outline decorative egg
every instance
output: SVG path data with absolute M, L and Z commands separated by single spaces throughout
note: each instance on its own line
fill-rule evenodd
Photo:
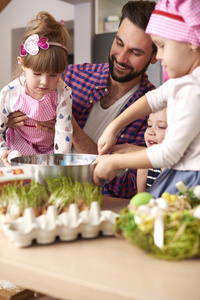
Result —
M 151 194 L 146 192 L 142 192 L 140 193 L 139 193 L 134 196 L 133 197 L 130 202 L 130 204 L 132 204 L 138 206 L 148 204 L 151 199 L 153 198 Z

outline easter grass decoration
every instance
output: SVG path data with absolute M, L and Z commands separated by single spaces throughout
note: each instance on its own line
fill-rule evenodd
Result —
M 190 190 L 192 197 L 188 197 L 188 187 L 184 192 L 180 192 L 179 195 L 172 195 L 165 193 L 162 195 L 163 199 L 156 199 L 150 200 L 149 204 L 138 206 L 131 204 L 120 212 L 120 216 L 116 220 L 114 227 L 115 236 L 124 238 L 130 242 L 135 246 L 146 251 L 148 253 L 153 256 L 161 259 L 174 261 L 192 258 L 196 257 L 200 257 L 200 206 L 195 206 L 193 209 L 194 204 L 199 203 L 199 195 L 197 191 L 200 187 L 196 187 Z M 162 217 L 163 223 L 163 247 L 158 247 L 155 242 L 155 221 L 158 216 Z M 166 209 L 159 207 L 157 203 L 163 203 L 163 200 L 167 202 Z M 195 189 L 197 193 L 194 194 Z
M 170 216 L 165 215 L 164 220 L 165 227 L 164 236 L 164 247 L 160 249 L 154 245 L 154 225 L 153 220 L 148 224 L 142 226 L 137 226 L 134 220 L 134 214 L 132 214 L 125 209 L 120 215 L 116 222 L 114 226 L 114 231 L 117 237 L 121 236 L 120 235 L 129 241 L 135 246 L 146 251 L 153 256 L 166 260 L 180 260 L 195 257 L 199 257 L 200 255 L 199 244 L 200 246 L 200 220 L 191 216 L 189 212 L 179 213 L 175 212 Z
M 55 180 L 52 178 L 46 178 L 47 187 L 50 193 L 50 196 L 47 202 L 47 205 L 55 205 L 60 213 L 65 207 L 69 207 L 70 203 L 76 203 L 79 209 L 80 210 L 89 209 L 92 201 L 97 201 L 101 207 L 102 201 L 102 194 L 98 186 L 87 182 L 81 183 L 76 180 L 72 180 L 71 178 L 61 177 L 57 177 L 55 185 Z
M 38 182 L 32 181 L 31 184 L 25 185 L 24 186 L 22 182 L 20 183 L 15 182 L 14 184 L 10 184 L 3 185 L 2 191 L 0 195 L 0 201 L 1 205 L 6 205 L 6 206 L 14 204 L 16 205 L 20 205 L 21 209 L 23 210 L 27 207 L 31 207 L 35 208 L 42 205 L 47 199 L 48 195 L 44 186 Z
M 92 201 L 97 201 L 101 207 L 103 197 L 99 187 L 96 186 L 87 182 L 81 183 L 76 180 L 73 180 L 69 178 L 59 176 L 56 178 L 46 178 L 44 184 L 39 183 L 33 180 L 28 185 L 23 185 L 23 182 L 15 182 L 3 185 L 2 190 L 0 194 L 0 215 L 5 215 L 9 216 L 11 220 L 23 215 L 25 209 L 29 207 L 33 208 L 36 216 L 46 212 L 47 207 L 50 205 L 55 205 L 57 208 L 59 214 L 64 210 L 68 210 L 70 203 L 76 203 L 80 211 L 85 209 L 89 209 Z
M 162 259 L 169 260 L 180 260 L 188 258 L 191 258 L 195 256 L 199 256 L 200 221 L 197 219 L 190 216 L 187 211 L 182 214 L 174 213 L 170 216 L 165 216 L 164 219 L 165 228 L 164 233 L 164 247 L 161 249 L 156 246 L 154 242 L 154 235 L 153 226 L 147 231 L 142 232 L 141 236 L 141 230 L 138 226 L 134 233 L 129 233 L 131 242 L 138 247 L 147 251 L 152 255 Z
M 3 185 L 2 190 L 0 196 L 0 207 L 4 207 L 4 213 L 9 214 L 12 218 L 12 215 L 20 216 L 23 215 L 25 208 L 30 207 L 34 209 L 37 209 L 42 207 L 47 200 L 48 199 L 48 195 L 44 185 L 34 181 L 27 185 L 23 185 L 23 182 L 17 182 L 17 181 L 12 184 L 8 183 L 10 184 Z M 37 212 L 38 216 L 39 212 Z

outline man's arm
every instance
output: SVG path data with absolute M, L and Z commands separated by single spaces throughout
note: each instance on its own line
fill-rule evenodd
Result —
M 97 146 L 88 136 L 79 126 L 76 121 L 74 117 L 72 115 L 73 133 L 73 146 L 74 146 L 78 153 L 91 154 L 98 154 L 97 150 Z M 24 120 L 26 120 L 27 116 L 22 113 L 18 111 L 9 115 L 7 125 L 7 127 L 14 128 L 16 128 L 24 125 Z M 55 120 L 56 119 L 45 122 L 37 122 L 37 128 L 46 132 L 48 132 L 52 134 L 55 134 Z
M 78 153 L 91 154 L 98 154 L 97 147 L 97 146 L 81 128 L 80 128 L 75 119 L 73 115 L 72 117 L 73 131 L 73 141 L 72 139 L 73 145 Z

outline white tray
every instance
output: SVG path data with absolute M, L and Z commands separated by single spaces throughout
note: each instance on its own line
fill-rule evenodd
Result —
M 98 202 L 93 201 L 89 211 L 83 211 L 79 213 L 78 208 L 76 204 L 70 204 L 68 212 L 64 212 L 59 215 L 57 214 L 57 210 L 55 206 L 49 206 L 46 214 L 36 217 L 34 215 L 32 208 L 25 209 L 24 216 L 19 218 L 16 220 L 2 225 L 2 229 L 10 241 L 14 243 L 15 246 L 20 247 L 26 247 L 32 245 L 34 240 L 39 244 L 49 244 L 55 242 L 56 238 L 59 237 L 60 241 L 72 241 L 77 239 L 80 234 L 82 238 L 93 238 L 98 237 L 101 231 L 104 236 L 110 236 L 114 235 L 113 230 L 113 226 L 116 219 L 119 215 L 111 211 L 101 211 Z

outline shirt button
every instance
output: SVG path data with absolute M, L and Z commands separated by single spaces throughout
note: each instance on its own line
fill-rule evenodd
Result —
M 124 138 L 124 134 L 123 135 L 122 133 L 121 138 Z
M 93 100 L 88 101 L 91 103 L 93 103 Z
M 100 87 L 97 86 L 94 88 L 98 89 Z
M 105 88 L 105 92 L 109 91 L 108 90 L 108 88 Z

